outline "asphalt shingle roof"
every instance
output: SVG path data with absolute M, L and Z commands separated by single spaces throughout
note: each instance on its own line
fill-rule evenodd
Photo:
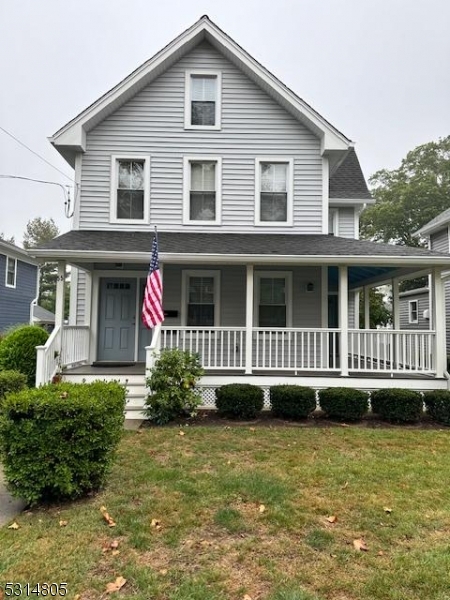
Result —
M 371 200 L 372 197 L 369 191 L 357 156 L 355 151 L 352 147 L 347 153 L 342 161 L 335 166 L 334 171 L 330 173 L 329 190 L 329 198 L 364 199 Z

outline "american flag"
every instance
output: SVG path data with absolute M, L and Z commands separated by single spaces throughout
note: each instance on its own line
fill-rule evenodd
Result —
M 156 235 L 152 244 L 152 253 L 149 270 L 145 287 L 141 318 L 143 323 L 146 328 L 151 329 L 155 327 L 159 324 L 164 321 L 164 315 L 162 307 L 162 282 L 159 268 L 158 251 L 158 243 Z

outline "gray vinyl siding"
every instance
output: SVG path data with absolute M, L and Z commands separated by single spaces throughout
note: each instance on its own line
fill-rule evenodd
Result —
M 352 207 L 340 207 L 338 210 L 338 234 L 340 237 L 351 238 L 355 239 L 355 209 Z
M 449 240 L 448 229 L 446 226 L 445 228 L 435 233 L 431 234 L 430 238 L 431 246 L 431 250 L 440 252 L 449 253 Z
M 444 283 L 445 303 L 446 325 L 446 339 L 447 355 L 450 355 L 450 280 L 446 280 Z
M 5 283 L 6 255 L 0 255 L 0 331 L 19 323 L 30 323 L 30 304 L 37 294 L 37 278 L 38 270 L 36 266 L 17 260 L 17 266 L 16 287 L 12 288 L 6 287 Z
M 401 297 L 399 302 L 400 310 L 400 328 L 407 330 L 428 330 L 430 327 L 430 320 L 423 317 L 423 314 L 425 310 L 429 309 L 429 293 L 420 293 L 417 294 Z M 418 323 L 409 323 L 409 302 L 413 300 L 418 300 Z
M 110 193 L 111 155 L 132 154 L 150 156 L 150 221 L 161 229 L 174 231 L 191 227 L 182 225 L 183 157 L 193 155 L 222 157 L 222 231 L 254 231 L 255 187 L 255 157 L 272 156 L 294 160 L 294 228 L 285 229 L 299 233 L 322 233 L 322 163 L 319 139 L 295 119 L 210 45 L 202 43 L 122 107 L 87 134 L 87 150 L 82 159 L 80 228 L 134 229 L 150 227 L 145 225 L 110 224 Z M 222 128 L 218 131 L 184 130 L 185 71 L 192 68 L 221 70 L 222 76 Z M 283 228 L 257 227 L 258 231 L 271 231 L 280 232 Z M 217 231 L 217 227 L 204 224 L 202 231 Z

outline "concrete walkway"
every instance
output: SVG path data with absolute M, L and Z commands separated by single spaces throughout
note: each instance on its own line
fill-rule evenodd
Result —
M 13 498 L 7 490 L 1 465 L 0 466 L 0 527 L 12 521 L 25 507 L 25 501 L 19 499 Z

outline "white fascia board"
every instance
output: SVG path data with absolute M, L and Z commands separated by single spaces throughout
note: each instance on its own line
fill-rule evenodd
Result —
M 304 255 L 300 256 L 288 255 L 218 254 L 201 254 L 163 253 L 159 252 L 159 259 L 161 263 L 184 264 L 192 264 L 193 260 L 202 264 L 230 263 L 235 264 L 252 264 L 331 265 L 365 266 L 363 265 L 397 267 L 404 266 L 424 268 L 428 266 L 435 266 L 450 267 L 450 257 L 430 256 L 417 257 L 375 256 L 366 256 L 344 255 L 339 256 L 319 255 Z M 152 252 L 118 252 L 55 250 L 33 249 L 33 256 L 53 261 L 57 260 L 94 261 L 129 262 L 149 261 Z
M 0 254 L 5 255 L 20 261 L 34 266 L 38 266 L 38 262 L 31 257 L 26 250 L 19 248 L 4 242 L 0 241 Z
M 153 57 L 147 61 L 122 81 L 49 138 L 54 147 L 74 145 L 78 148 L 85 148 L 85 135 L 89 128 L 89 123 L 100 113 L 108 114 L 108 107 L 113 105 L 118 107 L 123 99 L 132 95 L 145 85 L 151 81 L 151 76 L 159 67 L 164 70 L 165 63 L 169 64 L 171 57 L 192 47 L 206 35 L 216 45 L 221 45 L 234 55 L 238 61 L 254 72 L 257 78 L 264 82 L 274 90 L 276 94 L 288 101 L 298 113 L 301 120 L 308 122 L 312 130 L 321 134 L 322 152 L 347 150 L 353 143 L 302 100 L 261 65 L 206 17 L 202 17 L 199 21 L 171 42 Z
M 361 206 L 375 204 L 375 199 L 342 198 L 338 198 L 330 197 L 329 200 L 329 206 Z
M 417 231 L 413 233 L 413 237 L 430 237 L 430 235 L 447 227 L 450 221 L 449 217 L 442 220 L 431 225 L 426 225 Z

